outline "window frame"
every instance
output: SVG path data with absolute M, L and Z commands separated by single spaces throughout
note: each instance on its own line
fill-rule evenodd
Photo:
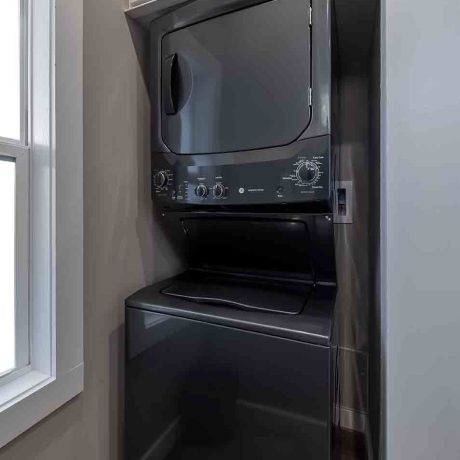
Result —
M 30 363 L 7 376 L 0 384 L 0 448 L 83 390 L 83 83 L 82 59 L 83 55 L 83 9 L 81 0 L 67 0 L 63 3 L 52 0 L 20 0 L 27 8 L 29 59 L 23 64 L 29 76 L 24 79 L 30 89 L 21 126 L 21 142 L 10 141 L 2 142 L 2 152 L 27 164 L 20 178 L 28 187 L 26 214 L 20 218 L 17 228 L 26 229 L 27 251 L 23 249 L 18 259 L 27 259 L 26 270 L 22 267 L 18 276 L 27 273 L 28 281 L 27 298 L 29 322 Z

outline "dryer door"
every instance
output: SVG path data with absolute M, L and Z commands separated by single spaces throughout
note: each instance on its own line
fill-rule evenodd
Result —
M 264 148 L 289 144 L 298 138 L 310 122 L 309 90 L 311 83 L 311 32 L 309 23 L 310 3 L 304 0 L 274 0 L 196 24 L 173 32 L 162 38 L 162 139 L 170 150 L 176 153 L 217 153 Z

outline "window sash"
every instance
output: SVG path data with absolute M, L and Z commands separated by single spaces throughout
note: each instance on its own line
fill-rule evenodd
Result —
M 12 158 L 15 162 L 15 248 L 15 367 L 0 377 L 0 385 L 10 380 L 13 374 L 19 373 L 28 367 L 30 363 L 30 332 L 29 321 L 30 317 L 29 296 L 29 277 L 30 219 L 29 215 L 30 205 L 30 150 L 28 146 L 29 132 L 29 122 L 28 109 L 30 101 L 29 66 L 30 47 L 29 40 L 29 0 L 20 0 L 21 17 L 20 34 L 21 45 L 20 67 L 20 90 L 20 140 L 0 138 L 0 156 Z
M 0 376 L 0 385 L 7 374 L 21 369 L 29 365 L 30 361 L 29 345 L 30 341 L 29 326 L 29 239 L 30 232 L 29 217 L 29 162 L 30 156 L 29 149 L 25 147 L 16 147 L 14 152 L 9 148 L 0 142 L 0 156 L 12 158 L 15 162 L 15 269 L 15 367 L 7 373 Z
M 5 146 L 28 146 L 29 137 L 29 117 L 30 93 L 30 81 L 29 77 L 30 59 L 30 26 L 29 15 L 30 7 L 29 0 L 19 0 L 20 4 L 20 136 L 19 140 L 6 138 L 0 136 L 0 145 Z

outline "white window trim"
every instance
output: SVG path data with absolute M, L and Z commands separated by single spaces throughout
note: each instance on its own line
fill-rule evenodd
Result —
M 30 366 L 13 375 L 0 388 L 0 448 L 75 396 L 83 390 L 83 84 L 82 60 L 83 52 L 83 11 L 82 0 L 65 0 L 55 4 L 55 0 L 32 0 L 30 13 L 32 53 L 31 60 L 31 106 L 32 113 L 30 131 L 30 226 L 32 230 L 29 252 L 30 357 Z

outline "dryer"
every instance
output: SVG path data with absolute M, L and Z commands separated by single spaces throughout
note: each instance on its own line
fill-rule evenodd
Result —
M 333 138 L 334 79 L 336 66 L 331 4 L 329 0 L 201 0 L 192 2 L 152 23 L 150 27 L 150 88 L 152 112 L 152 191 L 155 200 L 164 208 L 238 206 L 280 206 L 297 205 L 323 211 L 331 211 L 334 161 L 332 144 Z

